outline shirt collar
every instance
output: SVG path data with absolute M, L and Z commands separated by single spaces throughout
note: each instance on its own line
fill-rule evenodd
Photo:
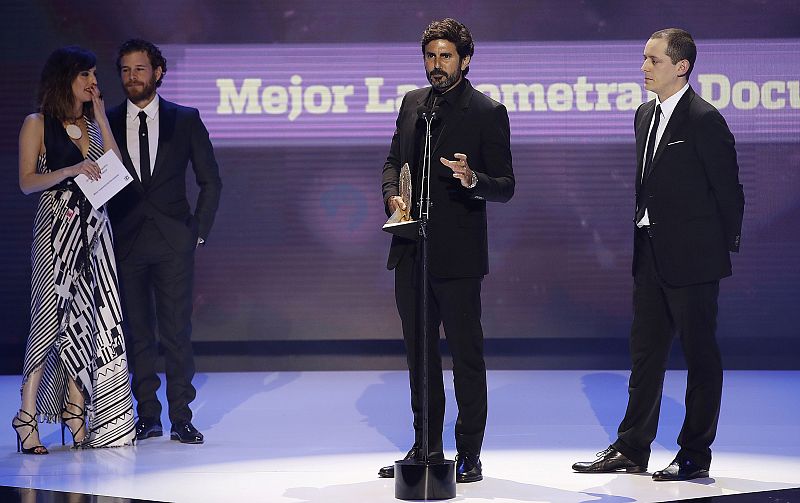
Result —
M 148 119 L 152 120 L 158 114 L 160 97 L 157 93 L 155 97 L 146 107 L 142 109 L 135 105 L 130 100 L 126 100 L 127 109 L 126 107 L 127 115 L 130 118 L 136 118 L 140 111 L 144 111 L 147 115 Z
M 680 100 L 689 88 L 688 81 L 678 92 L 666 99 L 663 103 L 656 96 L 656 101 L 657 105 L 660 105 L 662 114 L 667 121 L 670 119 L 672 113 Z
M 443 93 L 439 93 L 434 88 L 433 95 L 436 99 L 438 104 L 439 103 L 445 102 L 451 105 L 455 105 L 463 92 L 466 86 L 466 79 L 462 77 L 461 81 L 453 88 Z

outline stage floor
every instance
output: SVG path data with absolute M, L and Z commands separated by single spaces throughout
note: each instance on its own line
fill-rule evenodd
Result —
M 76 451 L 60 446 L 60 426 L 41 424 L 43 442 L 52 450 L 49 456 L 17 455 L 14 435 L 8 425 L 0 436 L 0 485 L 171 502 L 395 502 L 393 479 L 377 479 L 377 468 L 403 456 L 412 442 L 407 373 L 393 371 L 348 372 L 213 373 L 196 375 L 195 425 L 206 435 L 204 446 L 182 445 L 166 437 L 149 439 L 129 448 Z M 735 494 L 778 490 L 761 495 L 764 501 L 792 501 L 800 496 L 796 491 L 778 491 L 800 485 L 800 372 L 738 371 L 725 373 L 723 405 L 710 478 L 686 482 L 653 482 L 648 474 L 574 474 L 569 467 L 576 460 L 590 460 L 613 440 L 627 401 L 627 371 L 489 371 L 489 416 L 483 453 L 484 481 L 457 485 L 457 501 L 484 502 L 656 502 L 715 496 L 714 502 L 741 501 Z M 672 371 L 667 374 L 659 431 L 648 468 L 653 471 L 668 465 L 677 450 L 675 440 L 682 421 L 685 372 Z M 0 375 L 0 390 L 7 425 L 18 406 L 20 377 Z M 444 440 L 447 457 L 454 457 L 453 426 L 456 414 L 451 375 L 445 375 L 448 403 Z M 162 419 L 168 432 L 166 411 Z M 754 494 L 744 501 L 757 501 Z

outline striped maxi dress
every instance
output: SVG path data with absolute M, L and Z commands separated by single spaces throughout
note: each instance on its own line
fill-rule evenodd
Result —
M 83 391 L 86 401 L 88 435 L 83 447 L 112 447 L 132 444 L 135 437 L 132 399 L 122 327 L 122 315 L 110 223 L 104 207 L 100 212 L 93 208 L 71 179 L 41 193 L 35 220 L 32 250 L 31 323 L 23 370 L 23 384 L 36 369 L 44 368 L 36 400 L 36 415 L 39 421 L 58 422 L 67 399 L 67 376 L 72 377 Z M 45 115 L 45 154 L 39 157 L 37 172 L 44 173 L 77 163 L 83 158 L 80 151 L 68 137 L 60 121 Z M 96 125 L 85 117 L 90 141 L 87 158 L 95 160 L 103 154 L 102 137 Z

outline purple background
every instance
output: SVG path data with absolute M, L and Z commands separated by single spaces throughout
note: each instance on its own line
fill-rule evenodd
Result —
M 198 253 L 195 307 L 195 341 L 221 351 L 237 341 L 297 343 L 296 351 L 359 340 L 365 352 L 380 342 L 400 340 L 400 328 L 393 301 L 393 274 L 384 269 L 390 239 L 379 229 L 384 220 L 379 180 L 396 113 L 361 113 L 363 77 L 384 77 L 387 92 L 398 83 L 425 84 L 418 39 L 428 21 L 452 15 L 470 26 L 477 43 L 470 76 L 474 83 L 569 82 L 584 74 L 590 82 L 639 82 L 643 43 L 655 29 L 679 25 L 695 34 L 700 52 L 694 75 L 720 73 L 737 82 L 799 79 L 800 7 L 790 0 L 710 2 L 678 1 L 657 7 L 640 1 L 538 2 L 456 0 L 446 5 L 417 1 L 388 3 L 291 1 L 174 1 L 158 7 L 157 17 L 148 8 L 130 12 L 111 2 L 13 1 L 4 4 L 7 27 L 0 37 L 7 76 L 0 80 L 0 162 L 0 213 L 3 217 L 4 242 L 0 250 L 0 305 L 9 357 L 20 364 L 28 325 L 31 229 L 37 197 L 24 197 L 17 188 L 17 135 L 24 116 L 33 111 L 38 74 L 48 53 L 60 45 L 81 44 L 98 52 L 98 72 L 109 106 L 123 101 L 113 63 L 118 43 L 134 35 L 149 38 L 164 48 L 170 64 L 161 93 L 166 98 L 199 108 L 212 133 L 225 184 L 221 208 L 207 247 Z M 489 205 L 491 273 L 484 282 L 484 325 L 488 340 L 555 341 L 567 349 L 571 340 L 626 343 L 630 320 L 630 270 L 634 177 L 633 111 L 589 112 L 510 112 L 517 193 L 508 205 Z M 722 108 L 735 136 L 747 202 L 741 253 L 734 257 L 734 276 L 721 284 L 719 341 L 740 341 L 755 352 L 768 340 L 778 340 L 777 347 L 797 339 L 800 293 L 800 114 L 788 105 L 782 110 Z M 355 84 L 349 114 L 303 115 L 291 123 L 284 116 L 214 117 L 218 94 L 214 79 L 253 77 L 284 86 L 292 74 L 302 75 L 304 85 Z
M 395 126 L 398 86 L 426 86 L 419 47 L 411 44 L 339 44 L 335 45 L 282 45 L 186 46 L 168 45 L 161 48 L 173 66 L 161 94 L 199 108 L 217 147 L 239 146 L 334 145 L 385 145 Z M 474 85 L 508 107 L 514 143 L 584 143 L 629 142 L 632 112 L 638 104 L 649 99 L 640 73 L 642 42 L 602 42 L 527 42 L 505 43 L 481 42 L 472 61 L 469 77 Z M 703 41 L 698 39 L 699 62 L 691 78 L 692 85 L 708 100 L 718 104 L 739 141 L 793 141 L 800 133 L 800 123 L 797 119 L 800 106 L 800 40 Z M 262 92 L 267 87 L 279 88 L 287 96 L 284 113 L 268 113 L 262 109 Z M 616 90 L 606 94 L 604 109 L 595 109 L 599 99 L 596 84 L 636 86 L 631 94 L 639 99 L 627 99 L 618 107 Z M 520 110 L 520 97 L 502 86 L 541 84 L 544 97 L 535 100 L 533 94 L 526 101 L 531 110 Z M 569 87 L 566 110 L 553 110 L 550 86 L 557 83 Z M 236 112 L 231 105 L 236 101 L 220 89 L 219 79 L 231 79 L 236 93 L 243 97 Z M 587 110 L 579 110 L 574 84 L 581 78 L 592 87 L 584 93 Z M 350 87 L 341 101 L 347 110 L 333 111 L 332 86 Z M 713 78 L 728 82 L 725 98 L 719 85 L 699 85 L 698 80 Z M 782 87 L 762 98 L 760 90 L 767 81 L 778 81 Z M 307 96 L 321 113 L 308 112 L 295 95 Z M 394 105 L 389 112 L 367 112 L 367 104 Z M 731 91 L 743 86 L 756 92 L 734 92 L 745 104 L 730 99 Z M 364 52 L 381 57 L 365 61 Z M 367 79 L 379 79 L 383 83 L 367 85 Z M 257 85 L 245 85 L 246 79 L 257 79 Z M 223 103 L 230 112 L 217 113 Z M 380 90 L 370 99 L 370 88 Z M 295 86 L 291 82 L 292 76 L 301 82 Z M 258 89 L 249 94 L 244 88 Z M 393 61 L 389 68 L 382 62 Z

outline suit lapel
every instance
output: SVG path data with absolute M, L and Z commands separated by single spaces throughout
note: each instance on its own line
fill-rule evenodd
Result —
M 140 192 L 144 192 L 144 189 L 134 167 L 128 150 L 127 141 L 127 127 L 126 123 L 127 113 L 127 100 L 120 105 L 109 112 L 109 121 L 113 136 L 114 136 L 121 154 L 123 164 L 133 178 L 133 186 Z
M 690 86 L 676 105 L 656 150 L 651 166 L 650 173 L 645 174 L 648 176 L 655 170 L 666 147 L 670 142 L 675 131 L 677 131 L 688 116 L 689 105 L 694 95 L 694 93 Z
M 157 178 L 160 174 L 172 141 L 176 122 L 177 108 L 174 104 L 159 97 L 160 101 L 159 106 L 159 136 L 157 152 L 151 182 Z
M 417 122 L 419 119 L 416 112 L 418 108 L 424 105 L 428 98 L 430 92 L 424 92 L 419 94 L 412 111 L 407 117 L 404 127 L 406 131 L 406 137 L 411 140 L 404 143 L 404 156 L 405 162 L 408 162 L 412 170 L 412 173 L 416 173 L 422 166 L 417 166 L 419 159 L 415 158 L 414 151 Z

